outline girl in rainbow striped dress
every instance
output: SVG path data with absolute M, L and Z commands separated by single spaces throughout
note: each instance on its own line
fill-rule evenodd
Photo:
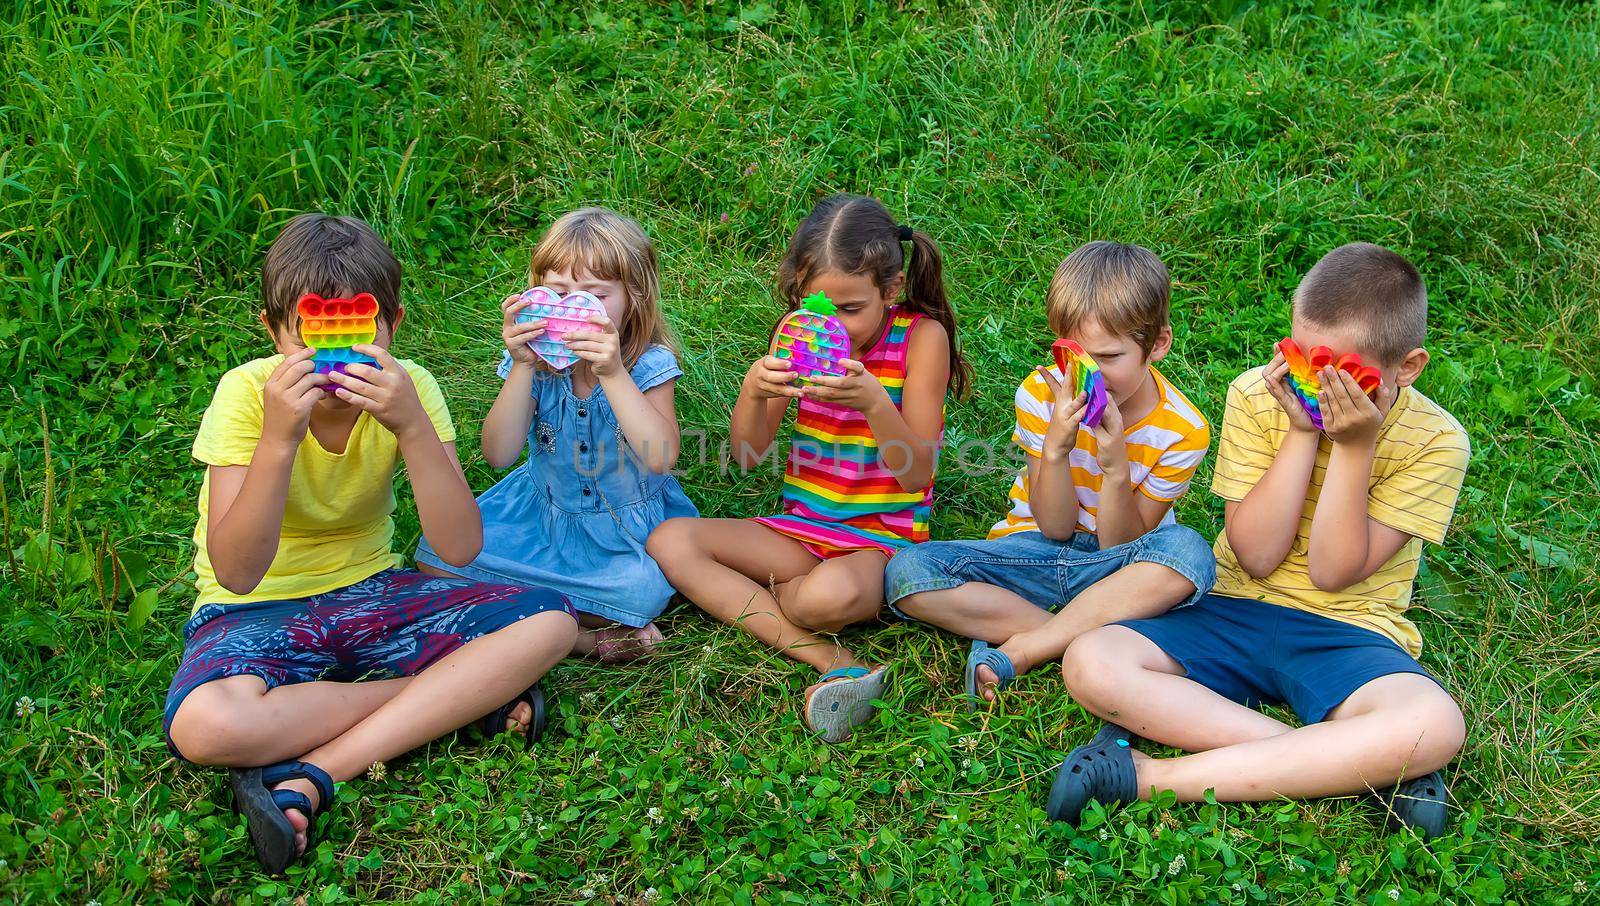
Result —
M 827 742 L 839 742 L 872 716 L 871 701 L 883 696 L 887 668 L 864 664 L 832 636 L 846 626 L 876 617 L 884 605 L 884 569 L 893 552 L 927 539 L 946 393 L 965 391 L 970 371 L 958 352 L 954 314 L 945 296 L 939 248 L 927 234 L 899 225 L 881 203 L 869 197 L 841 195 L 824 199 L 795 231 L 779 271 L 779 292 L 793 311 L 803 298 L 821 292 L 834 302 L 853 349 L 842 377 L 820 376 L 800 387 L 787 361 L 768 355 L 751 365 L 730 419 L 734 456 L 747 470 L 765 459 L 793 401 L 798 403 L 784 483 L 782 515 L 748 519 L 677 518 L 666 521 L 649 537 L 648 550 L 678 591 L 708 613 L 820 672 L 819 680 L 805 691 L 805 720 Z

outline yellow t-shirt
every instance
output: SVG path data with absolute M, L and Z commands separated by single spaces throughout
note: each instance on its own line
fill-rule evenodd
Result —
M 298 448 L 289 480 L 278 549 L 269 569 L 255 589 L 241 596 L 228 591 L 216 581 L 207 550 L 209 468 L 201 486 L 195 531 L 197 587 L 196 608 L 207 603 L 229 604 L 302 598 L 350 585 L 384 570 L 401 566 L 405 558 L 391 550 L 395 502 L 393 478 L 399 455 L 397 437 L 364 411 L 354 424 L 344 453 L 326 452 L 309 430 Z M 193 443 L 193 457 L 208 466 L 248 465 L 252 460 L 263 427 L 263 385 L 284 357 L 276 355 L 243 363 L 222 376 Z M 399 360 L 413 381 L 420 399 L 442 442 L 454 442 L 455 434 L 445 400 L 434 377 L 411 361 Z
M 1150 373 L 1160 396 L 1150 415 L 1124 429 L 1131 484 L 1143 495 L 1161 502 L 1175 501 L 1185 493 L 1208 449 L 1211 429 L 1199 410 L 1152 365 Z M 1015 397 L 1016 425 L 1012 440 L 1031 457 L 1042 456 L 1044 439 L 1053 412 L 1054 398 L 1045 379 L 1035 370 L 1020 384 Z M 1097 442 L 1091 429 L 1081 426 L 1069 459 L 1079 505 L 1078 530 L 1095 533 L 1103 474 L 1097 459 Z M 1028 466 L 1021 468 L 1010 489 L 1011 511 L 990 530 L 989 539 L 1038 529 L 1029 504 Z M 1163 525 L 1176 521 L 1170 509 L 1161 521 Z M 1060 369 L 1051 365 L 1052 374 L 1062 380 Z
M 1441 544 L 1453 514 L 1470 454 L 1469 436 L 1455 417 L 1414 389 L 1403 388 L 1379 430 L 1369 488 L 1368 513 L 1372 519 L 1414 537 L 1368 579 L 1336 592 L 1318 590 L 1310 580 L 1308 555 L 1311 524 L 1332 448 L 1331 440 L 1322 437 L 1296 537 L 1285 560 L 1268 576 L 1257 580 L 1243 571 L 1223 531 L 1216 540 L 1217 594 L 1267 601 L 1360 626 L 1388 636 L 1415 657 L 1422 651 L 1421 635 L 1405 615 L 1420 562 L 1423 540 Z M 1261 367 L 1240 375 L 1230 384 L 1212 491 L 1228 501 L 1241 501 L 1267 470 L 1288 432 L 1288 417 L 1267 388 Z

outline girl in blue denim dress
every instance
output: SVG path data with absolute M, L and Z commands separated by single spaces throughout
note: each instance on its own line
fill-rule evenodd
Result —
M 527 446 L 527 460 L 478 498 L 485 534 L 482 552 L 468 567 L 446 567 L 424 540 L 416 553 L 419 564 L 430 571 L 554 589 L 570 598 L 585 628 L 574 650 L 610 662 L 632 660 L 662 639 L 653 622 L 670 600 L 674 590 L 644 547 L 652 530 L 666 519 L 697 514 L 671 471 L 677 457 L 679 436 L 674 404 L 674 382 L 681 375 L 658 304 L 659 288 L 654 247 L 637 222 L 604 208 L 584 208 L 561 217 L 534 248 L 530 282 L 562 297 L 586 293 L 606 311 L 589 319 L 592 327 L 565 333 L 565 347 L 577 360 L 562 370 L 529 345 L 546 334 L 546 320 L 517 321 L 517 316 L 531 301 L 519 292 L 502 302 L 505 351 L 498 372 L 504 384 L 483 425 L 482 448 L 486 460 L 498 469 L 512 466 Z

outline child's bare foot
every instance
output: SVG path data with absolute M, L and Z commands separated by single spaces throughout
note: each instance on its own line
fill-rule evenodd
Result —
M 979 693 L 986 702 L 995 702 L 998 698 L 998 692 L 1002 685 L 1002 680 L 988 663 L 981 663 L 976 666 L 975 674 Z M 1023 653 L 1010 651 L 1006 645 L 1000 645 L 997 650 L 1011 659 L 1016 676 L 1020 676 L 1031 670 L 1034 666 Z M 1005 680 L 1006 685 L 1011 680 Z
M 654 649 L 664 640 L 664 635 L 653 622 L 639 628 L 618 626 L 593 631 L 592 653 L 603 663 L 623 663 L 632 661 L 653 653 Z

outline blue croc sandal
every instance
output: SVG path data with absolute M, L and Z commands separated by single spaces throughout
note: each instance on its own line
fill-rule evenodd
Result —
M 977 670 L 978 666 L 988 666 L 995 674 L 998 681 L 995 686 L 996 693 L 1009 687 L 1016 677 L 1015 665 L 1008 655 L 980 640 L 975 640 L 972 644 L 966 664 L 964 678 L 969 710 L 975 710 L 983 700 L 978 688 Z
M 1050 792 L 1047 807 L 1047 815 L 1052 820 L 1078 825 L 1082 812 L 1089 802 L 1096 801 L 1108 806 L 1136 801 L 1138 797 L 1136 773 L 1131 751 L 1133 733 L 1108 722 L 1089 743 L 1072 750 L 1061 764 Z
M 280 875 L 314 846 L 316 817 L 330 807 L 335 795 L 334 782 L 324 770 L 308 763 L 292 760 L 260 768 L 232 769 L 228 773 L 236 806 L 246 819 L 248 832 L 257 857 L 267 874 Z M 308 818 L 307 842 L 305 851 L 296 851 L 295 832 L 285 813 L 289 809 L 297 809 Z M 291 790 L 273 790 L 274 786 L 295 778 L 311 781 L 318 794 L 318 805 L 314 808 L 307 795 Z
M 525 750 L 530 749 L 545 731 L 548 721 L 547 702 L 541 686 L 537 681 L 521 694 L 482 719 L 480 727 L 485 740 L 489 740 L 503 732 L 507 732 L 506 725 L 512 712 L 519 703 L 527 702 L 531 712 L 527 728 L 524 733 Z
M 855 728 L 869 721 L 873 715 L 872 701 L 882 697 L 886 687 L 887 667 L 879 667 L 870 671 L 861 667 L 848 667 L 829 671 L 805 691 L 805 718 L 808 725 L 828 743 L 838 743 L 848 738 Z
M 1387 810 L 1386 825 L 1391 832 L 1406 828 L 1414 830 L 1424 839 L 1431 839 L 1442 835 L 1448 827 L 1448 790 L 1439 771 L 1435 771 L 1420 777 L 1404 780 L 1390 791 L 1390 795 L 1383 797 L 1383 804 Z

